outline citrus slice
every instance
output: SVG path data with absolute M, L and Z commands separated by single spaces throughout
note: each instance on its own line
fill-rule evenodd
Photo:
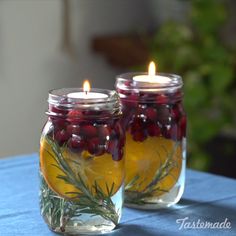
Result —
M 111 195 L 114 195 L 122 185 L 124 178 L 124 160 L 116 161 L 112 160 L 112 156 L 108 154 L 105 154 L 101 156 L 95 156 L 91 157 L 89 153 L 85 151 L 80 154 L 71 153 L 66 147 L 62 153 L 63 158 L 69 166 L 73 173 L 73 176 L 77 176 L 77 180 L 79 181 L 78 174 L 85 184 L 87 189 L 91 191 L 95 195 L 95 189 L 94 187 L 96 183 L 105 195 L 108 195 L 107 187 L 111 191 Z M 77 188 L 73 185 L 64 181 L 63 179 L 58 178 L 58 176 L 65 176 L 65 174 L 60 168 L 56 160 L 57 158 L 48 142 L 44 137 L 41 141 L 40 150 L 40 167 L 43 175 L 47 183 L 52 190 L 61 196 L 67 198 L 71 198 L 75 196 L 72 192 L 81 193 L 80 189 Z
M 127 131 L 126 138 L 127 141 L 126 146 L 126 152 L 125 167 L 126 171 L 125 186 L 128 191 L 133 191 L 142 192 L 146 190 L 150 183 L 154 180 L 158 173 L 162 172 L 163 176 L 166 172 L 164 172 L 163 168 L 166 163 L 170 164 L 169 168 L 166 168 L 167 175 L 156 182 L 155 188 L 159 188 L 161 191 L 155 191 L 154 194 L 156 196 L 162 195 L 166 191 L 168 191 L 174 186 L 178 179 L 181 171 L 182 163 L 182 150 L 180 145 L 172 140 L 161 137 L 148 137 L 145 141 L 141 142 L 135 142 L 130 134 Z

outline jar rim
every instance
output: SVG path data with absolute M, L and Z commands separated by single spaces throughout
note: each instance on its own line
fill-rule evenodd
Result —
M 82 112 L 83 114 L 83 119 L 85 116 L 89 119 L 105 119 L 111 117 L 117 117 L 121 115 L 121 107 L 120 98 L 118 94 L 115 90 L 101 89 L 94 88 L 89 91 L 91 92 L 102 93 L 107 96 L 100 98 L 89 98 L 68 97 L 68 93 L 84 92 L 82 88 L 62 88 L 60 89 L 56 89 L 50 90 L 48 98 L 49 108 L 46 114 L 52 117 L 54 116 L 58 117 L 59 116 L 62 118 L 67 116 L 67 112 L 74 110 L 79 110 L 83 111 L 75 115 L 79 117 Z M 54 107 L 60 110 L 60 112 L 55 112 L 53 107 Z M 61 112 L 62 110 L 65 112 Z
M 59 105 L 65 107 L 82 106 L 86 107 L 95 105 L 96 104 L 108 104 L 117 103 L 117 100 L 119 100 L 119 96 L 115 90 L 92 88 L 89 92 L 101 93 L 106 95 L 106 97 L 98 98 L 85 98 L 87 99 L 73 97 L 69 97 L 68 94 L 80 92 L 84 92 L 82 88 L 61 88 L 59 89 L 55 89 L 49 90 L 48 103 L 54 105 Z
M 146 72 L 129 72 L 131 73 L 126 73 L 118 75 L 116 78 L 116 88 L 128 91 L 132 91 L 137 90 L 147 92 L 151 92 L 168 91 L 175 90 L 181 88 L 182 88 L 183 84 L 182 77 L 178 75 L 174 74 L 164 73 L 158 73 L 154 74 L 157 76 L 161 76 L 168 77 L 171 81 L 167 83 L 149 82 L 143 82 L 133 80 L 133 77 L 140 75 L 148 75 L 148 73 Z

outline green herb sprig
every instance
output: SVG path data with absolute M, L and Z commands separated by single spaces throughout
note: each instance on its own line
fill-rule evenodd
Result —
M 45 193 L 46 198 L 44 198 L 42 205 L 44 206 L 42 212 L 43 215 L 47 214 L 51 216 L 50 222 L 52 225 L 56 225 L 60 224 L 63 230 L 68 221 L 72 218 L 81 214 L 91 214 L 91 216 L 100 216 L 106 220 L 112 222 L 116 225 L 118 224 L 119 216 L 118 211 L 115 206 L 111 198 L 113 193 L 114 182 L 110 188 L 106 183 L 106 194 L 102 189 L 95 181 L 91 189 L 88 185 L 87 185 L 81 176 L 79 169 L 77 173 L 74 173 L 64 157 L 62 153 L 63 147 L 61 147 L 49 137 L 46 135 L 45 139 L 52 149 L 52 153 L 48 150 L 46 150 L 49 154 L 56 162 L 55 168 L 59 168 L 63 173 L 63 175 L 58 175 L 57 178 L 61 179 L 67 184 L 73 185 L 79 191 L 71 192 L 66 193 L 74 196 L 69 198 L 67 200 L 56 195 L 53 191 L 49 189 L 47 194 Z M 52 197 L 54 198 L 54 204 L 53 208 L 49 207 L 46 202 L 50 202 Z
M 158 192 L 165 193 L 165 192 L 169 192 L 169 190 L 163 189 L 157 184 L 167 176 L 172 174 L 169 172 L 171 172 L 173 168 L 178 167 L 178 164 L 176 160 L 174 160 L 174 156 L 176 152 L 177 148 L 177 147 L 181 144 L 177 143 L 176 144 L 170 153 L 163 145 L 162 147 L 166 153 L 167 157 L 164 163 L 161 163 L 160 167 L 157 170 L 152 181 L 145 187 L 143 191 L 135 191 L 129 190 L 134 187 L 138 189 L 142 183 L 142 182 L 137 183 L 140 178 L 140 175 L 136 175 L 126 186 L 125 189 L 126 193 L 125 198 L 126 203 L 142 205 L 147 203 L 147 198 L 153 197 L 154 194 Z M 175 177 L 172 175 L 173 178 L 177 181 Z M 160 156 L 159 152 L 157 156 Z

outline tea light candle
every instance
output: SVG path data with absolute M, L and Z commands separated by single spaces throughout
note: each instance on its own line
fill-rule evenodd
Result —
M 100 99 L 107 98 L 108 96 L 107 94 L 94 92 L 90 92 L 90 84 L 88 80 L 86 80 L 85 82 L 84 80 L 83 87 L 83 92 L 78 92 L 70 93 L 66 96 L 70 98 L 83 99 Z
M 166 84 L 170 82 L 171 80 L 171 79 L 165 76 L 160 75 L 156 75 L 156 67 L 154 62 L 150 62 L 148 71 L 148 75 L 138 75 L 133 77 L 133 80 L 137 82 L 153 83 Z

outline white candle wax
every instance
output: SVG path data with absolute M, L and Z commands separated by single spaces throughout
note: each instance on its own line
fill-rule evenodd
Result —
M 108 96 L 108 95 L 103 93 L 89 92 L 85 93 L 87 92 L 73 92 L 75 93 L 70 93 L 66 96 L 70 98 L 86 99 L 98 99 L 107 98 Z
M 138 75 L 133 77 L 133 80 L 137 82 L 153 83 L 166 84 L 168 83 L 172 80 L 171 79 L 165 76 L 157 75 Z

